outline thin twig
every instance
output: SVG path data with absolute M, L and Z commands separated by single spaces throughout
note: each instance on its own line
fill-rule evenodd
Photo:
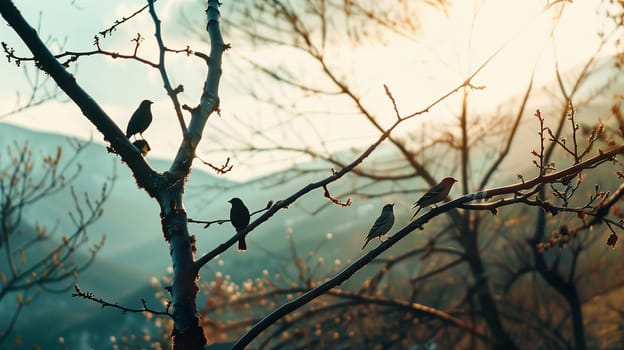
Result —
M 121 310 L 124 314 L 127 312 L 136 313 L 140 313 L 147 312 L 156 315 L 162 316 L 166 316 L 173 319 L 173 315 L 170 310 L 172 304 L 169 300 L 165 311 L 159 311 L 152 309 L 147 306 L 147 302 L 143 299 L 141 300 L 143 307 L 139 309 L 133 308 L 125 307 L 116 303 L 111 303 L 106 301 L 101 298 L 97 298 L 93 293 L 87 292 L 83 292 L 78 285 L 75 285 L 74 288 L 76 292 L 72 293 L 72 297 L 80 297 L 100 304 L 102 308 L 106 307 L 110 307 L 115 308 Z

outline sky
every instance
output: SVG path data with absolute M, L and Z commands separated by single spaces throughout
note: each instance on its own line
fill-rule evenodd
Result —
M 553 18 L 561 5 L 544 10 L 545 1 L 491 0 L 453 1 L 446 13 L 425 6 L 419 14 L 423 32 L 414 40 L 396 39 L 383 44 L 371 44 L 355 49 L 331 48 L 350 61 L 363 97 L 372 110 L 392 118 L 391 110 L 383 89 L 384 83 L 390 87 L 403 112 L 417 111 L 462 82 L 469 74 L 494 52 L 502 47 L 501 53 L 475 79 L 474 84 L 486 86 L 478 94 L 475 107 L 480 110 L 490 109 L 526 87 L 531 71 L 535 67 L 537 85 L 553 81 L 555 51 L 562 70 L 570 69 L 587 59 L 597 47 L 600 27 L 595 14 L 596 1 L 578 1 L 567 4 L 552 40 Z M 124 130 L 129 117 L 140 101 L 147 98 L 153 101 L 154 122 L 144 135 L 153 147 L 149 157 L 170 158 L 175 154 L 181 133 L 157 71 L 131 61 L 92 56 L 83 58 L 73 68 L 78 81 Z M 127 16 L 144 5 L 144 1 L 125 1 L 89 2 L 85 0 L 42 2 L 13 1 L 33 25 L 39 24 L 43 38 L 56 38 L 66 50 L 92 50 L 94 34 L 108 27 L 117 19 Z M 271 112 L 237 87 L 234 81 L 249 73 L 236 71 L 235 61 L 241 57 L 252 55 L 264 63 L 290 56 L 288 49 L 278 48 L 259 50 L 246 43 L 233 42 L 234 49 L 226 53 L 221 90 L 222 116 L 210 118 L 208 127 L 235 128 L 241 132 L 241 139 L 253 140 L 258 135 L 227 118 L 252 116 L 264 126 L 279 122 L 271 119 Z M 0 118 L 0 122 L 7 122 L 35 129 L 102 141 L 102 137 L 72 103 L 52 102 L 21 113 Z M 210 47 L 185 31 L 179 19 L 179 9 L 202 16 L 204 8 L 200 1 L 158 0 L 157 10 L 162 20 L 165 39 L 170 48 L 190 47 L 207 53 Z M 145 12 L 119 28 L 113 35 L 101 40 L 102 46 L 114 51 L 129 52 L 133 49 L 131 40 L 139 32 L 145 37 L 138 53 L 154 59 L 153 23 Z M 183 103 L 196 104 L 205 74 L 205 65 L 199 59 L 190 59 L 182 55 L 167 55 L 167 62 L 173 85 L 184 84 Z M 331 151 L 370 143 L 374 138 L 369 129 L 360 129 L 349 122 L 320 120 L 315 127 L 322 131 L 330 142 Z M 29 90 L 23 69 L 4 62 L 0 67 L 0 75 L 13 83 L 0 86 L 0 115 L 7 113 L 28 96 Z M 265 159 L 258 158 L 254 164 L 265 164 L 262 168 L 254 166 L 238 167 L 228 175 L 232 179 L 245 179 L 288 165 L 275 160 L 267 167 Z M 15 48 L 18 55 L 28 55 L 8 26 L 1 26 L 0 40 Z M 423 118 L 446 114 L 456 100 L 451 100 Z M 207 154 L 215 164 L 221 162 L 228 154 L 216 152 Z M 218 150 L 221 141 L 212 139 L 207 148 Z M 223 13 L 227 13 L 227 1 L 223 1 Z M 31 79 L 35 70 L 26 69 Z

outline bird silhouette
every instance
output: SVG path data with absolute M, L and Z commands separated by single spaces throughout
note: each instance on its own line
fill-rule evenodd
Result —
M 149 100 L 143 100 L 135 111 L 132 115 L 129 121 L 127 126 L 126 133 L 127 139 L 136 134 L 140 134 L 142 139 L 143 137 L 142 133 L 148 128 L 152 121 L 151 105 L 153 102 Z
M 230 211 L 230 220 L 232 224 L 236 229 L 237 233 L 247 227 L 249 223 L 250 219 L 250 214 L 248 209 L 245 205 L 240 198 L 235 197 L 228 201 L 232 205 Z M 245 237 L 240 235 L 238 243 L 238 251 L 246 251 L 247 249 Z
M 393 208 L 394 204 L 386 204 L 382 209 L 380 216 L 378 217 L 368 233 L 365 243 L 362 248 L 363 250 L 369 241 L 376 237 L 379 237 L 385 234 L 390 230 L 394 223 L 394 217 Z
M 432 205 L 445 200 L 449 193 L 454 183 L 458 181 L 452 177 L 446 177 L 439 182 L 439 183 L 435 185 L 428 191 L 416 202 L 414 204 L 413 208 L 418 207 L 417 211 L 413 215 L 410 220 L 413 220 L 422 208 Z
M 148 143 L 145 139 L 138 139 L 133 142 L 133 144 L 141 153 L 143 157 L 145 157 L 151 149 Z

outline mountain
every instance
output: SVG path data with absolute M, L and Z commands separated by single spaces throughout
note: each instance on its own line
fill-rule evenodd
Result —
M 104 213 L 100 220 L 88 228 L 89 241 L 86 246 L 99 242 L 104 233 L 108 239 L 91 266 L 80 274 L 77 282 L 83 290 L 112 302 L 119 302 L 124 305 L 140 307 L 141 297 L 152 301 L 151 305 L 160 305 L 154 298 L 154 290 L 150 285 L 151 276 L 162 276 L 171 264 L 167 245 L 162 238 L 158 206 L 143 191 L 138 189 L 129 171 L 116 156 L 106 152 L 105 146 L 90 141 L 79 154 L 77 160 L 82 169 L 75 180 L 70 183 L 79 199 L 84 198 L 84 193 L 96 198 L 107 179 L 116 174 L 110 196 L 104 206 Z M 47 345 L 42 348 L 58 348 L 58 338 L 62 336 L 77 342 L 84 342 L 87 329 L 88 343 L 109 344 L 108 335 L 121 333 L 120 325 L 126 325 L 133 318 L 138 325 L 144 324 L 143 315 L 122 315 L 119 310 L 107 309 L 103 310 L 93 302 L 70 297 L 73 289 L 57 294 L 43 293 L 24 309 L 16 325 L 16 334 L 22 334 L 24 347 L 31 348 L 34 344 Z M 59 223 L 53 240 L 58 244 L 62 235 L 74 232 L 74 226 L 68 214 L 75 209 L 69 187 L 59 192 L 44 198 L 25 208 L 20 231 L 22 237 L 34 236 L 34 224 L 52 226 Z M 39 179 L 43 174 L 44 169 L 41 165 L 41 158 L 46 155 L 55 155 L 58 146 L 63 147 L 61 167 L 66 165 L 73 152 L 70 143 L 66 137 L 60 135 L 33 131 L 0 122 L 0 138 L 3 152 L 11 145 L 23 146 L 27 142 L 33 156 L 34 164 L 32 172 L 33 179 Z M 192 171 L 193 182 L 218 186 L 232 186 L 231 181 L 200 171 Z M 208 192 L 215 200 L 203 209 L 227 205 L 224 194 L 216 190 Z M 29 259 L 45 254 L 54 242 L 47 244 L 36 245 L 30 250 Z M 0 305 L 0 311 L 14 308 L 14 296 L 9 295 Z M 167 162 L 159 159 L 148 159 L 155 169 L 167 170 Z M 86 247 L 77 253 L 77 261 L 86 260 L 88 253 Z M 9 166 L 7 153 L 3 153 L 0 160 L 3 167 Z M 70 164 L 69 174 L 76 172 L 77 164 Z M 205 241 L 216 243 L 218 239 L 206 236 Z M 190 208 L 199 201 L 189 200 Z M 98 325 L 91 329 L 86 325 Z
M 165 275 L 171 264 L 167 245 L 162 238 L 158 206 L 143 190 L 138 189 L 129 171 L 116 156 L 108 153 L 103 145 L 92 142 L 87 144 L 76 160 L 82 167 L 80 174 L 71 184 L 80 199 L 84 192 L 96 197 L 105 181 L 116 173 L 116 179 L 100 220 L 88 228 L 90 243 L 96 243 L 106 233 L 106 243 L 91 266 L 80 274 L 77 282 L 82 289 L 108 301 L 140 308 L 141 297 L 156 303 L 153 298 L 155 290 L 150 286 L 150 278 Z M 303 258 L 310 258 L 307 252 L 324 245 L 322 252 L 313 258 L 325 257 L 327 261 L 333 261 L 338 256 L 348 258 L 357 253 L 370 222 L 361 218 L 378 216 L 379 202 L 369 203 L 323 212 L 323 219 L 310 226 L 309 222 L 310 208 L 317 208 L 327 202 L 320 190 L 315 190 L 290 207 L 277 213 L 273 219 L 263 224 L 248 238 L 249 252 L 242 254 L 232 248 L 205 266 L 203 274 L 212 277 L 217 270 L 230 276 L 237 282 L 260 276 L 264 268 L 273 273 L 292 273 L 294 266 L 284 265 L 284 261 L 291 261 L 292 252 L 284 238 L 290 230 Z M 35 344 L 57 347 L 59 336 L 75 344 L 89 344 L 96 348 L 109 342 L 108 335 L 121 333 L 130 324 L 143 325 L 141 315 L 123 315 L 119 310 L 105 309 L 88 301 L 71 297 L 71 290 L 57 294 L 43 294 L 24 310 L 16 326 L 16 334 L 24 335 L 23 343 L 26 348 Z M 211 220 L 229 218 L 229 198 L 240 195 L 252 211 L 263 208 L 269 200 L 283 199 L 306 183 L 317 180 L 317 175 L 311 174 L 301 176 L 280 186 L 268 186 L 262 181 L 239 183 L 195 169 L 189 179 L 185 205 L 190 218 L 201 220 Z M 32 232 L 36 223 L 52 226 L 58 221 L 57 242 L 64 233 L 72 232 L 74 226 L 67 213 L 75 207 L 69 190 L 63 190 L 34 203 L 25 210 L 22 232 Z M 68 159 L 72 152 L 67 138 L 60 135 L 34 131 L 0 122 L 0 137 L 4 151 L 9 143 L 28 144 L 36 161 L 42 156 L 55 153 L 58 146 L 63 147 L 63 159 Z M 230 223 L 203 229 L 203 225 L 191 225 L 189 230 L 197 236 L 198 256 L 216 246 L 234 233 Z M 149 164 L 161 171 L 168 168 L 168 161 L 148 158 Z M 351 186 L 348 181 L 331 187 L 337 191 L 345 190 Z M 41 176 L 43 169 L 35 164 L 33 178 Z M 85 259 L 88 253 L 86 249 L 78 254 L 78 259 Z M 326 239 L 327 233 L 332 233 L 332 240 Z M 12 302 L 2 306 L 12 308 Z
M 139 268 L 150 273 L 159 273 L 167 267 L 168 250 L 165 244 L 160 244 L 160 249 L 154 243 L 163 241 L 160 230 L 158 206 L 142 190 L 138 189 L 127 167 L 121 164 L 118 157 L 107 152 L 102 144 L 91 142 L 86 145 L 77 160 L 83 170 L 71 184 L 80 200 L 85 193 L 96 198 L 107 179 L 116 174 L 116 179 L 110 197 L 104 207 L 104 216 L 88 229 L 93 242 L 97 242 L 103 233 L 107 236 L 106 248 L 101 251 L 100 258 L 131 265 L 140 261 Z M 63 147 L 62 166 L 72 155 L 72 150 L 67 138 L 59 135 L 34 131 L 17 127 L 9 124 L 0 124 L 0 138 L 3 142 L 4 150 L 9 143 L 15 142 L 21 146 L 27 141 L 32 152 L 35 163 L 33 174 L 34 179 L 41 177 L 43 169 L 38 158 L 44 155 L 55 154 L 57 147 Z M 38 202 L 27 208 L 25 219 L 32 224 L 36 221 L 51 226 L 59 219 L 59 232 L 72 232 L 73 226 L 68 214 L 74 207 L 69 190 L 63 190 Z M 217 177 L 201 171 L 193 171 L 191 178 L 194 183 L 210 184 L 216 186 L 230 186 L 232 182 L 221 177 Z M 208 205 L 208 208 L 227 205 L 225 197 L 218 190 L 207 190 L 205 195 L 214 197 L 214 201 Z M 149 159 L 151 165 L 156 169 L 162 171 L 168 168 L 168 162 L 158 159 Z M 70 169 L 69 173 L 73 173 L 77 167 L 75 163 Z M 191 208 L 197 201 L 190 200 L 188 204 Z M 157 248 L 148 250 L 144 247 Z

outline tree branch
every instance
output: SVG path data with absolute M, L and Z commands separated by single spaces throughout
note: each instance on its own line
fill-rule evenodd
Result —
M 76 292 L 72 293 L 72 297 L 80 297 L 94 302 L 100 304 L 102 308 L 106 307 L 110 307 L 122 310 L 123 313 L 129 312 L 134 313 L 141 313 L 146 312 L 150 313 L 154 315 L 166 316 L 173 319 L 173 314 L 170 314 L 171 302 L 168 303 L 165 311 L 159 311 L 152 309 L 147 306 L 147 302 L 143 299 L 141 300 L 143 307 L 139 309 L 125 307 L 116 303 L 111 303 L 106 301 L 101 298 L 97 298 L 93 293 L 83 292 L 78 285 L 75 285 L 74 288 Z
M 435 217 L 454 208 L 467 208 L 474 209 L 483 208 L 489 204 L 482 204 L 468 205 L 464 204 L 477 199 L 485 199 L 496 195 L 513 194 L 523 190 L 527 190 L 539 185 L 555 182 L 572 174 L 576 174 L 584 169 L 593 167 L 605 161 L 611 160 L 615 155 L 624 153 L 624 145 L 620 145 L 607 152 L 602 152 L 597 156 L 558 172 L 543 175 L 522 183 L 487 190 L 465 195 L 431 210 L 405 226 L 381 244 L 350 264 L 330 279 L 278 308 L 258 322 L 236 342 L 232 349 L 242 349 L 247 345 L 264 330 L 281 318 L 318 297 L 333 288 L 341 284 L 363 267 L 367 265 L 375 258 L 387 250 L 414 230 L 421 227 Z
M 20 37 L 37 59 L 41 67 L 55 80 L 58 85 L 79 107 L 84 115 L 93 123 L 104 136 L 105 140 L 109 142 L 114 152 L 120 155 L 130 168 L 139 186 L 145 189 L 148 194 L 153 197 L 157 194 L 155 190 L 161 186 L 161 182 L 157 174 L 147 163 L 140 153 L 132 144 L 121 130 L 115 123 L 87 92 L 78 85 L 73 75 L 68 72 L 64 68 L 48 49 L 38 36 L 36 32 L 26 21 L 11 1 L 1 1 L 0 6 L 1 15 Z

